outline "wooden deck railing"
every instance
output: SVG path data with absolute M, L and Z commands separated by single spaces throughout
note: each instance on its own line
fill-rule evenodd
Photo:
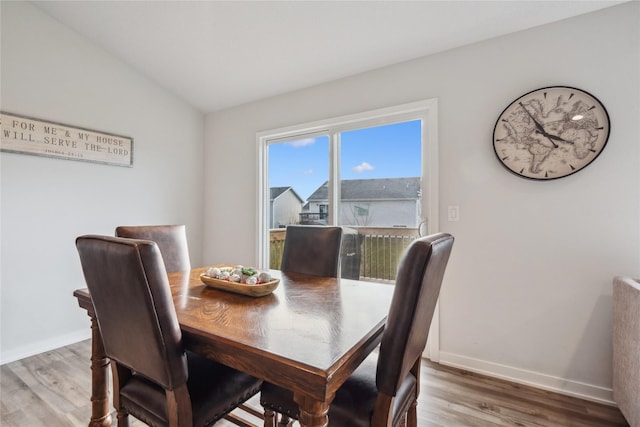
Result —
M 276 229 L 270 229 L 270 263 L 269 268 L 274 269 L 280 269 L 282 257 L 282 254 L 286 232 L 286 229 L 282 228 Z
M 398 264 L 405 250 L 411 242 L 418 237 L 418 228 L 380 227 L 347 227 L 343 236 L 343 275 L 369 280 L 386 281 L 394 281 L 397 273 Z M 271 229 L 270 234 L 270 268 L 279 269 L 281 261 L 286 229 Z M 360 267 L 358 274 L 346 270 Z M 350 257 L 346 264 L 344 257 Z

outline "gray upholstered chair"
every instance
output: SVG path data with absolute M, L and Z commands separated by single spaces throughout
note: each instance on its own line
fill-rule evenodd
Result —
M 152 225 L 150 226 L 120 226 L 116 228 L 116 236 L 119 237 L 148 240 L 156 242 L 162 255 L 167 272 L 184 271 L 190 270 L 191 268 L 185 225 Z
M 106 356 L 110 358 L 113 373 L 114 405 L 117 411 L 118 427 L 129 426 L 129 414 L 150 425 L 183 427 L 188 426 L 210 426 L 259 391 L 261 380 L 184 350 L 181 332 L 172 298 L 166 270 L 157 243 L 150 241 L 91 235 L 78 237 L 76 242 L 86 283 L 90 292 L 103 342 Z
M 613 279 L 612 338 L 613 362 L 613 396 L 615 401 L 631 427 L 640 427 L 640 279 L 626 276 L 618 276 Z
M 338 277 L 342 231 L 341 227 L 306 225 L 287 225 L 280 271 L 330 277 Z
M 416 405 L 419 392 L 421 356 L 426 344 L 429 329 L 446 267 L 453 244 L 453 237 L 447 234 L 441 233 L 417 239 L 408 247 L 400 263 L 393 297 L 379 351 L 368 357 L 363 363 L 347 380 L 337 392 L 328 413 L 330 425 L 343 427 L 388 426 L 399 426 L 406 422 L 409 427 L 417 427 Z M 293 400 L 293 393 L 272 384 L 263 383 L 260 400 L 265 410 L 265 427 L 275 426 L 275 412 L 286 415 L 280 425 L 288 425 L 288 417 L 299 419 L 299 408 Z

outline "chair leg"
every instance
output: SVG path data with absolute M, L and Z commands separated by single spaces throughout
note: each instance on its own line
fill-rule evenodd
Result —
M 264 422 L 263 426 L 266 427 L 275 427 L 275 412 L 269 409 L 265 409 L 264 414 Z
M 117 413 L 117 426 L 120 427 L 130 427 L 129 418 L 129 414 L 125 411 L 119 410 Z
M 278 422 L 278 427 L 291 427 L 293 424 L 294 420 L 291 419 L 291 418 L 284 414 L 282 414 L 280 420 L 279 424 Z
M 114 361 L 111 362 L 114 394 L 113 397 L 113 405 L 117 413 L 117 423 L 118 427 L 130 427 L 128 411 L 121 406 L 121 401 L 119 392 L 121 385 L 126 383 L 132 375 L 132 372 L 127 368 Z
M 407 421 L 407 427 L 417 427 L 417 401 L 414 401 L 411 405 L 406 415 Z

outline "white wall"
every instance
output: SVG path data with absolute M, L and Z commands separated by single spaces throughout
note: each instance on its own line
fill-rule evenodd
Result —
M 256 132 L 430 98 L 438 98 L 440 150 L 440 217 L 445 219 L 448 205 L 460 206 L 460 222 L 441 222 L 440 229 L 455 235 L 456 241 L 441 297 L 441 361 L 603 401 L 611 401 L 611 282 L 614 274 L 640 275 L 640 29 L 640 3 L 634 2 L 530 30 L 208 115 L 206 119 L 205 159 L 210 163 L 219 158 L 245 159 L 240 172 L 237 163 L 220 162 L 205 171 L 205 261 L 255 263 L 256 227 L 256 197 L 243 197 L 257 194 L 256 159 Z M 591 166 L 572 176 L 551 182 L 536 182 L 515 177 L 497 162 L 492 147 L 492 129 L 499 114 L 511 101 L 528 91 L 550 85 L 570 85 L 589 91 L 603 102 L 611 116 L 612 130 L 607 148 Z M 232 207 L 222 207 L 218 201 L 226 194 L 236 194 Z
M 85 286 L 74 242 L 76 236 L 87 233 L 113 235 L 116 225 L 183 223 L 187 225 L 192 263 L 197 266 L 201 261 L 203 211 L 202 156 L 204 133 L 204 117 L 198 111 L 172 96 L 121 62 L 25 2 L 2 2 L 1 111 L 132 137 L 134 141 L 134 166 L 128 168 L 7 153 L 0 154 L 1 178 L 1 345 L 2 363 L 63 345 L 89 336 L 89 320 L 72 295 L 73 290 Z

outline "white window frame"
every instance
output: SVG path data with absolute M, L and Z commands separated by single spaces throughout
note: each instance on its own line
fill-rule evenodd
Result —
M 262 269 L 270 267 L 267 247 L 269 228 L 268 218 L 269 210 L 268 166 L 268 144 L 329 134 L 330 142 L 331 169 L 329 173 L 329 200 L 333 199 L 334 192 L 339 191 L 338 178 L 339 164 L 338 154 L 333 147 L 339 147 L 340 142 L 338 136 L 343 131 L 377 126 L 411 120 L 422 119 L 422 162 L 421 185 L 423 197 L 421 209 L 423 226 L 418 228 L 430 235 L 439 231 L 438 201 L 439 197 L 438 126 L 438 103 L 437 98 L 425 100 L 338 117 L 260 132 L 256 136 L 257 145 L 258 173 L 257 193 L 258 205 L 257 218 L 258 224 L 257 253 L 258 267 Z M 425 356 L 436 362 L 439 362 L 439 304 L 437 304 L 429 335 Z M 333 223 L 333 218 L 338 218 L 337 205 L 332 202 L 329 214 L 329 223 Z

